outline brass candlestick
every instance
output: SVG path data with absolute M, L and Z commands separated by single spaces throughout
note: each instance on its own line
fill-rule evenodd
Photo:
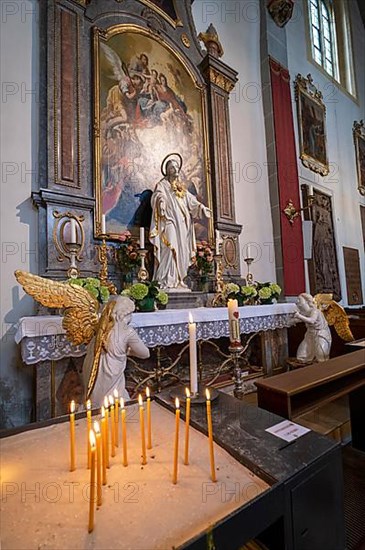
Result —
M 147 253 L 147 249 L 139 249 L 138 253 L 141 259 L 141 265 L 137 275 L 139 281 L 144 282 L 148 281 L 149 277 L 148 272 L 145 266 L 145 260 Z
M 108 278 L 108 262 L 107 255 L 108 247 L 106 244 L 106 237 L 105 233 L 100 235 L 102 241 L 102 245 L 97 245 L 98 255 L 98 259 L 101 265 L 101 268 L 99 274 L 99 278 L 103 286 L 106 286 L 111 294 L 117 294 L 117 289 L 115 285 Z
M 245 258 L 244 260 L 247 265 L 247 268 L 246 281 L 248 285 L 252 285 L 254 282 L 254 277 L 252 273 L 250 271 L 250 266 L 252 263 L 254 259 L 252 258 Z
M 67 276 L 70 278 L 78 278 L 80 273 L 78 268 L 77 265 L 76 260 L 81 248 L 81 244 L 77 243 L 66 243 L 67 248 L 69 253 L 70 266 L 67 272 Z

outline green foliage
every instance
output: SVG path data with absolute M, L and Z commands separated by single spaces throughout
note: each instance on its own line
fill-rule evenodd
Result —
M 228 299 L 237 299 L 239 306 L 246 305 L 256 305 L 272 303 L 278 299 L 281 293 L 281 287 L 275 283 L 267 282 L 264 283 L 256 282 L 253 284 L 239 287 L 236 283 L 227 283 L 224 288 L 224 295 L 228 303 Z
M 72 278 L 67 281 L 70 285 L 80 286 L 84 288 L 95 298 L 102 304 L 107 302 L 110 296 L 109 289 L 105 286 L 103 286 L 98 278 L 90 277 L 85 278 L 78 278 L 72 279 Z
M 142 283 L 136 283 L 125 289 L 120 294 L 130 297 L 136 304 L 137 310 L 141 310 L 144 303 L 147 299 L 152 299 L 156 305 L 160 304 L 164 306 L 168 303 L 168 294 L 160 290 L 158 281 L 154 281 L 150 282 L 149 281 Z

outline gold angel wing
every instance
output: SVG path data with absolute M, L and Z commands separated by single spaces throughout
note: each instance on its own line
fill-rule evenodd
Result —
M 354 337 L 349 327 L 349 319 L 344 309 L 337 302 L 332 299 L 332 294 L 318 294 L 313 298 L 317 306 L 323 313 L 329 326 L 334 326 L 335 330 L 342 340 L 349 342 L 354 341 Z
M 58 282 L 28 273 L 23 271 L 17 270 L 15 273 L 15 277 L 26 293 L 33 297 L 36 301 L 47 307 L 58 308 L 65 308 L 63 320 L 62 324 L 67 336 L 72 343 L 76 345 L 89 343 L 95 333 L 98 322 L 98 311 L 99 305 L 97 301 L 88 291 L 81 287 L 67 283 Z
M 94 387 L 98 374 L 100 357 L 102 350 L 107 351 L 108 340 L 110 332 L 113 327 L 115 322 L 112 314 L 116 303 L 115 301 L 109 301 L 105 307 L 101 316 L 95 338 L 94 349 L 94 356 L 87 386 L 86 399 L 89 399 Z

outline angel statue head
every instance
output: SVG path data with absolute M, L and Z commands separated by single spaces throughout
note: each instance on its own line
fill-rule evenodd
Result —
M 311 294 L 305 293 L 301 293 L 298 297 L 296 304 L 298 309 L 300 313 L 304 314 L 309 314 L 311 310 L 316 308 L 316 305 L 314 299 Z
M 129 297 L 125 296 L 117 296 L 111 298 L 108 302 L 114 302 L 115 304 L 112 311 L 112 316 L 116 322 L 121 322 L 128 325 L 131 319 L 131 315 L 135 309 L 135 305 L 133 301 Z

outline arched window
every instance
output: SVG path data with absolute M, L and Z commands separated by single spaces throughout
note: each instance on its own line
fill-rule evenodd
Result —
M 313 59 L 324 68 L 327 73 L 334 78 L 338 78 L 337 72 L 336 47 L 335 39 L 334 18 L 332 6 L 330 0 L 309 0 L 308 4 L 309 8 L 309 16 L 311 37 L 312 53 Z

